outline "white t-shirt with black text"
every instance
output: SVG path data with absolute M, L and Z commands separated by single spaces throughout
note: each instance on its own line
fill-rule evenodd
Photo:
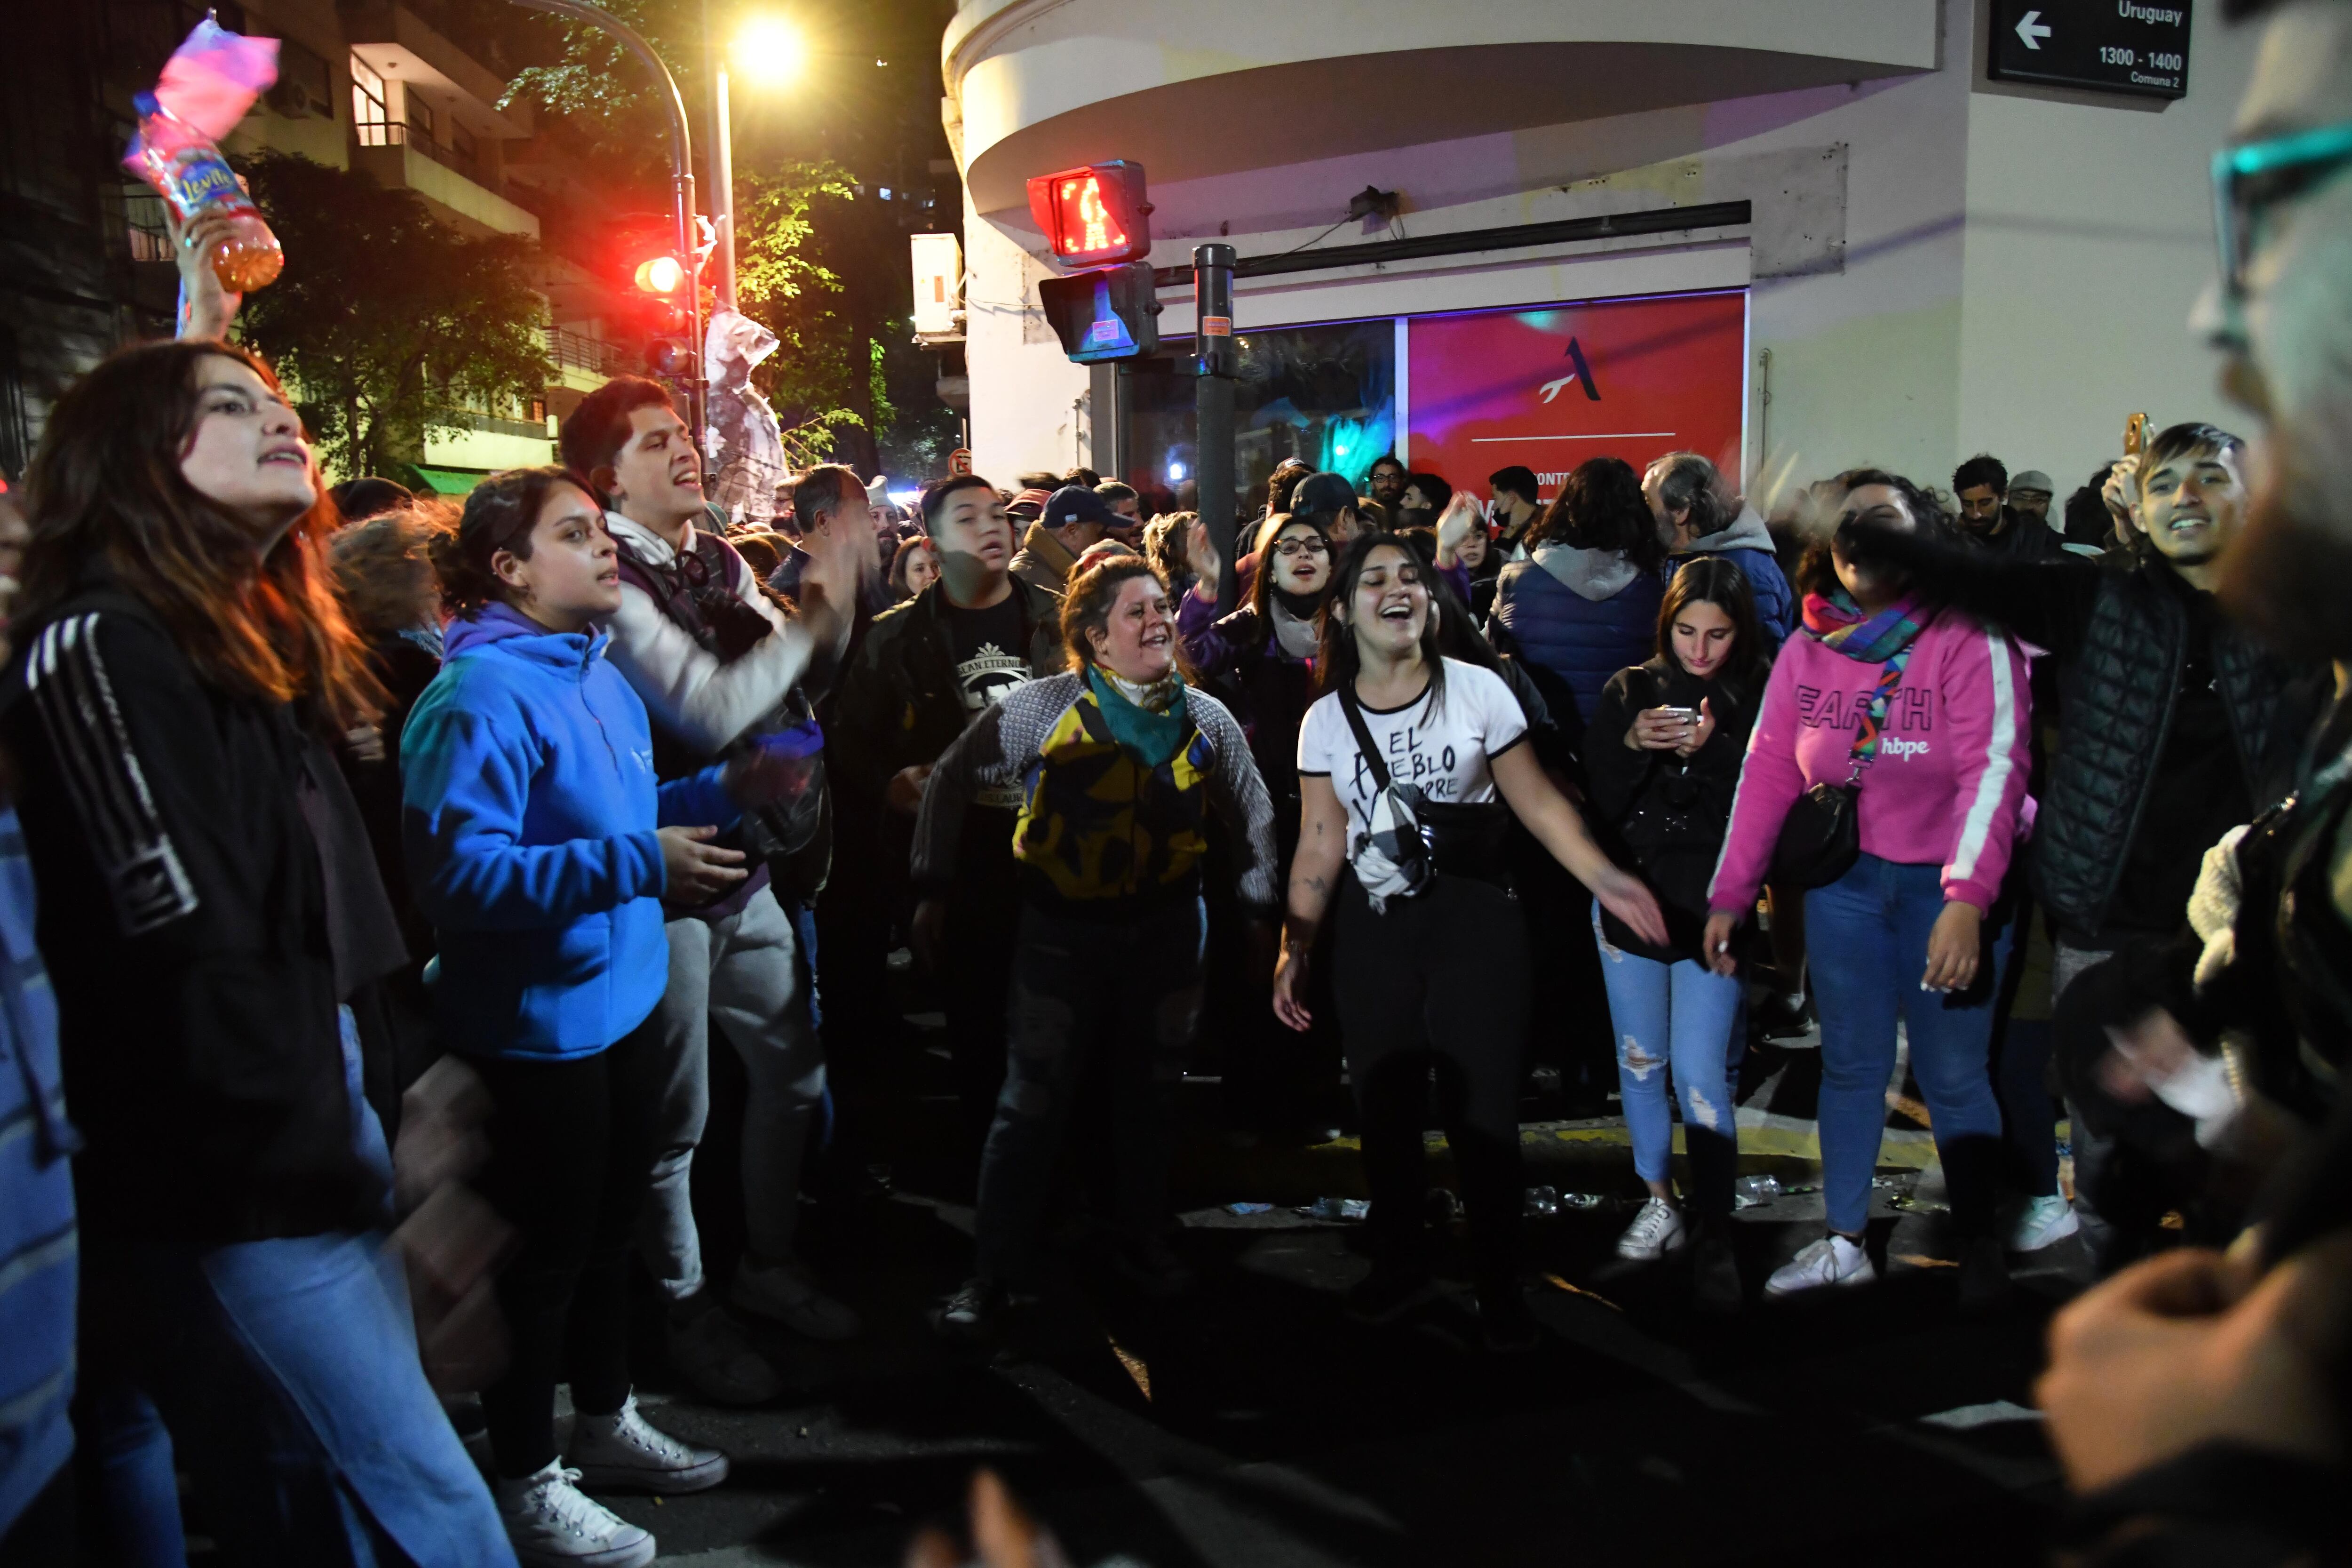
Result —
M 1415 786 L 1429 802 L 1479 805 L 1497 798 L 1488 762 L 1525 738 L 1528 724 L 1519 703 L 1503 679 L 1483 667 L 1448 658 L 1444 661 L 1445 679 L 1442 700 L 1433 688 L 1402 708 L 1384 711 L 1359 703 L 1364 723 L 1393 782 Z M 1337 693 L 1328 693 L 1311 705 L 1301 726 L 1298 751 L 1300 774 L 1329 776 L 1356 831 L 1368 830 L 1375 786 Z

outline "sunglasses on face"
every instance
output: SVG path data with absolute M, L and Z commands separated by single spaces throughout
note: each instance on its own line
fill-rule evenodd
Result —
M 2244 300 L 2246 269 L 2264 239 L 2272 209 L 2305 195 L 2352 163 L 2352 121 L 2340 123 L 2222 149 L 2214 155 L 2212 168 L 2221 279 L 2225 295 L 2233 302 Z

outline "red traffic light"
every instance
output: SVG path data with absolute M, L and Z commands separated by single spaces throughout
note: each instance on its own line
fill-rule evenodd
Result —
M 638 289 L 651 294 L 665 295 L 677 291 L 686 279 L 685 269 L 676 257 L 665 254 L 651 258 L 640 264 L 635 271 L 635 283 Z
M 1088 266 L 1140 259 L 1148 254 L 1150 243 L 1145 172 L 1139 163 L 1116 159 L 1031 178 L 1026 182 L 1031 208 L 1057 258 L 1071 264 Z

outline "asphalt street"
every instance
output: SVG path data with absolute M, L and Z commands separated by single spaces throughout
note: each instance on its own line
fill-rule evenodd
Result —
M 892 1189 L 817 1200 L 807 1210 L 805 1254 L 866 1325 L 856 1342 L 828 1347 L 759 1331 L 792 1391 L 775 1406 L 742 1412 L 702 1405 L 667 1380 L 650 1301 L 641 1339 L 641 1397 L 658 1424 L 734 1456 L 730 1482 L 697 1498 L 607 1500 L 657 1535 L 666 1564 L 895 1564 L 918 1523 L 953 1521 L 975 1467 L 994 1467 L 1080 1563 L 1249 1564 L 1610 1562 L 2031 1562 L 2061 1491 L 2030 1397 L 2048 1314 L 2084 1277 L 2076 1240 L 2020 1261 L 2014 1308 L 1988 1321 L 1958 1319 L 1931 1142 L 1895 1081 L 1871 1232 L 1882 1283 L 1790 1307 L 1758 1302 L 1764 1276 L 1821 1232 L 1810 1110 L 1817 1055 L 1801 1042 L 1754 1052 L 1742 1082 L 1742 1173 L 1774 1175 L 1790 1192 L 1741 1211 L 1738 1244 L 1750 1304 L 1729 1321 L 1693 1314 L 1682 1264 L 1621 1264 L 1611 1247 L 1639 1200 L 1622 1122 L 1606 1116 L 1527 1121 L 1528 1182 L 1595 1200 L 1529 1223 L 1528 1290 L 1546 1339 L 1535 1354 L 1498 1359 L 1479 1350 L 1461 1255 L 1451 1295 L 1382 1330 L 1346 1321 L 1339 1294 L 1367 1268 L 1356 1223 L 1312 1218 L 1300 1206 L 1362 1193 L 1353 1142 L 1247 1147 L 1220 1132 L 1215 1080 L 1190 1079 L 1178 1089 L 1180 1251 L 1200 1281 L 1172 1302 L 1141 1301 L 1092 1261 L 1083 1222 L 1064 1223 L 1055 1281 L 989 1352 L 939 1343 L 924 1315 L 969 1269 L 972 1171 L 961 1152 L 934 1016 L 917 1015 L 898 1066 L 901 1112 L 857 1156 L 888 1167 Z M 730 1254 L 722 1135 L 697 1171 L 710 1257 Z

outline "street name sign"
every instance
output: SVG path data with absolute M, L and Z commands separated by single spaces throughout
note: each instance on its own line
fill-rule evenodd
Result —
M 2172 100 L 2186 96 L 2192 0 L 1995 0 L 1987 72 L 1994 79 Z

